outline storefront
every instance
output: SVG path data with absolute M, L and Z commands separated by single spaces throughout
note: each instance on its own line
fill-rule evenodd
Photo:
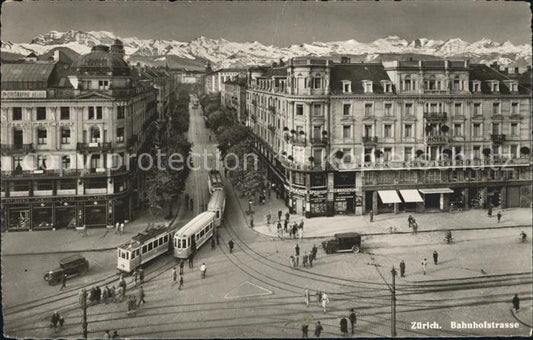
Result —
M 339 188 L 334 190 L 334 203 L 335 213 L 343 215 L 344 214 L 355 214 L 355 203 L 356 201 L 355 188 Z
M 449 195 L 454 193 L 453 189 L 447 188 L 424 188 L 419 190 L 423 196 L 424 202 L 424 207 L 427 209 L 434 209 L 445 210 L 449 209 Z
M 76 219 L 75 221 L 76 213 L 76 208 L 73 202 L 63 202 L 62 204 L 56 205 L 55 212 L 55 219 L 54 228 L 76 228 Z
M 12 231 L 21 230 L 30 230 L 30 224 L 31 218 L 30 213 L 30 209 L 28 205 L 13 205 L 7 207 L 6 212 L 6 216 L 7 226 L 8 230 L 14 230 Z
M 46 203 L 42 202 L 44 203 L 32 204 L 32 219 L 31 221 L 32 229 L 36 230 L 41 229 L 49 229 L 53 228 L 54 212 L 53 203 Z
M 401 196 L 404 202 L 400 204 L 400 210 L 402 210 L 408 212 L 414 212 L 419 210 L 420 206 L 420 204 L 424 202 L 424 201 L 417 189 L 405 189 L 403 190 L 399 190 Z
M 84 214 L 85 218 L 84 223 L 87 227 L 98 227 L 107 226 L 107 205 L 106 201 L 95 201 L 91 202 L 84 202 Z
M 326 212 L 327 190 L 321 191 L 310 191 L 308 197 L 308 201 L 306 204 L 306 217 L 310 217 L 325 216 Z
M 379 190 L 378 193 L 379 198 L 378 199 L 378 213 L 389 212 L 397 212 L 398 204 L 402 202 L 396 190 Z

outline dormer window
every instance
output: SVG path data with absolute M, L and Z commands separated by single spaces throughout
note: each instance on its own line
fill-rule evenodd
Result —
M 363 82 L 364 92 L 367 93 L 371 93 L 373 92 L 372 85 L 373 87 L 373 82 L 368 80 L 364 80 Z
M 490 80 L 489 83 L 490 88 L 491 92 L 496 93 L 494 92 L 499 92 L 499 81 L 497 80 Z
M 343 89 L 343 93 L 350 93 L 352 92 L 351 87 L 351 81 L 349 81 L 343 80 L 342 83 Z
M 506 80 L 505 83 L 509 89 L 510 92 L 514 92 L 514 93 L 518 92 L 518 85 L 517 81 L 513 80 Z
M 475 92 L 480 92 L 481 88 L 481 83 L 478 81 L 473 81 L 472 86 L 472 91 Z
M 392 93 L 392 83 L 390 81 L 386 80 L 382 80 L 381 82 L 383 89 L 384 93 Z
M 414 82 L 412 80 L 410 75 L 406 75 L 403 81 L 403 89 L 404 91 L 408 91 L 415 90 Z

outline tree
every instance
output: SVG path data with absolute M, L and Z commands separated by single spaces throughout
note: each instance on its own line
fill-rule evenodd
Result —
M 265 177 L 264 167 L 258 161 L 256 165 L 257 157 L 245 157 L 252 154 L 252 145 L 253 141 L 250 137 L 230 147 L 228 151 L 234 154 L 236 157 L 229 157 L 226 163 L 228 167 L 235 170 L 230 170 L 230 177 L 233 185 L 240 191 L 242 196 L 251 196 L 264 189 Z
M 233 124 L 235 125 L 219 127 L 216 132 L 218 144 L 218 148 L 220 152 L 222 157 L 225 157 L 231 147 L 236 145 L 248 139 L 250 135 L 249 129 L 246 127 L 239 124 Z M 251 145 L 250 147 L 249 147 L 251 152 Z

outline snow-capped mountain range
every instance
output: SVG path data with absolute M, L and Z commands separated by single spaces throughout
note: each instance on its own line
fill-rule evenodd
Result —
M 386 54 L 416 54 L 447 58 L 468 58 L 475 62 L 488 63 L 496 61 L 501 65 L 515 64 L 530 65 L 532 53 L 530 45 L 515 45 L 508 41 L 499 43 L 486 38 L 472 43 L 456 38 L 445 40 L 435 40 L 422 38 L 409 41 L 396 36 L 388 36 L 366 44 L 353 39 L 344 41 L 322 42 L 315 42 L 308 44 L 297 44 L 286 47 L 264 45 L 257 41 L 241 43 L 228 41 L 224 39 L 210 39 L 202 36 L 188 42 L 170 40 L 127 38 L 119 37 L 108 31 L 84 31 L 70 30 L 66 32 L 51 31 L 37 36 L 29 43 L 1 42 L 1 51 L 25 55 L 31 52 L 42 54 L 55 47 L 67 47 L 81 54 L 89 53 L 92 46 L 100 44 L 111 45 L 115 39 L 123 40 L 126 56 L 140 56 L 160 61 L 170 55 L 192 60 L 209 60 L 215 68 L 255 65 L 263 65 L 282 59 L 286 60 L 292 57 L 308 55 L 323 56 L 357 55 L 368 61 L 375 60 Z

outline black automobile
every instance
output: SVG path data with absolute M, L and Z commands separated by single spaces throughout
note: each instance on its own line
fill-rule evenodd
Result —
M 327 254 L 339 252 L 351 252 L 358 253 L 361 248 L 361 234 L 351 232 L 349 233 L 341 233 L 335 234 L 333 239 L 327 240 L 322 242 L 322 246 Z
M 86 273 L 89 268 L 89 263 L 87 259 L 80 255 L 74 255 L 59 260 L 59 268 L 54 269 L 49 271 L 44 274 L 44 280 L 48 282 L 51 285 L 55 285 L 61 282 L 61 278 L 65 273 L 69 277 L 80 274 Z

